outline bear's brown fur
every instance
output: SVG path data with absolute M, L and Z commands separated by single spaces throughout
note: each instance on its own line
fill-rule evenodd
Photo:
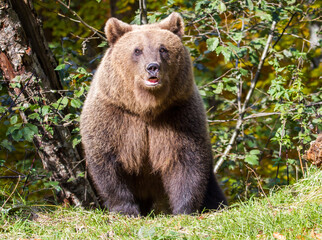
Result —
M 228 204 L 213 174 L 213 162 L 210 142 L 207 131 L 206 116 L 201 98 L 194 82 L 190 57 L 181 40 L 185 25 L 179 14 L 174 13 L 159 23 L 141 26 L 129 25 L 114 18 L 108 19 L 105 30 L 110 45 L 95 75 L 81 115 L 81 133 L 87 159 L 88 169 L 103 206 L 112 211 L 131 215 L 146 214 L 151 211 L 179 214 L 188 214 L 204 209 L 216 209 L 222 204 Z

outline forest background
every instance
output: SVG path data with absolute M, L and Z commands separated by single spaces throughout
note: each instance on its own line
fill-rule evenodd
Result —
M 321 30 L 321 7 L 317 1 L 254 1 L 250 0 L 204 1 L 169 0 L 165 1 L 146 1 L 148 23 L 159 21 L 175 10 L 183 16 L 186 26 L 183 42 L 191 53 L 196 81 L 206 106 L 214 155 L 215 171 L 231 203 L 267 194 L 268 190 L 274 187 L 293 183 L 303 176 L 309 164 L 305 159 L 305 151 L 321 131 L 322 98 Z M 114 16 L 126 22 L 138 24 L 144 17 L 140 12 L 139 2 L 134 0 L 122 1 L 94 0 L 84 1 L 34 0 L 31 9 L 42 21 L 42 29 L 55 59 L 53 65 L 61 86 L 48 89 L 41 75 L 33 71 L 26 77 L 18 74 L 8 79 L 2 64 L 0 74 L 0 169 L 0 204 L 12 203 L 19 204 L 61 200 L 71 204 L 91 204 L 84 200 L 85 196 L 74 194 L 79 200 L 70 198 L 76 184 L 81 186 L 80 191 L 89 191 L 90 183 L 79 184 L 87 177 L 79 132 L 79 116 L 93 75 L 108 44 L 102 31 L 108 17 Z M 66 154 L 75 151 L 75 166 L 62 159 L 71 159 Z M 48 153 L 56 155 L 62 165 L 54 164 Z M 0 40 L 1 51 L 6 53 L 5 42 Z M 5 6 L 1 5 L 2 19 Z M 24 48 L 24 54 L 28 54 L 28 48 Z

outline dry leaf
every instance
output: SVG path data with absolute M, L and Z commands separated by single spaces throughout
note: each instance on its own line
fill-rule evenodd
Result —
M 295 238 L 301 240 L 305 240 L 307 238 L 301 235 L 299 235 Z
M 259 240 L 263 240 L 267 239 L 267 236 L 264 234 L 259 234 L 255 236 L 257 237 L 255 238 L 261 239 Z
M 304 157 L 313 164 L 317 166 L 317 167 L 321 167 L 322 165 L 322 134 L 320 134 L 314 142 L 313 140 L 310 144 L 310 147 L 305 156 Z
M 310 234 L 310 235 L 313 239 L 322 240 L 322 234 L 320 233 L 316 233 L 313 229 Z
M 273 237 L 279 240 L 286 240 L 286 237 L 281 234 L 277 232 L 274 232 L 273 235 Z

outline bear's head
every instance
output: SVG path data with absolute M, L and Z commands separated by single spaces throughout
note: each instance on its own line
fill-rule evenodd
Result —
M 155 115 L 172 105 L 183 101 L 189 97 L 192 93 L 194 84 L 190 56 L 188 52 L 182 43 L 181 39 L 184 33 L 184 25 L 183 20 L 178 13 L 172 13 L 170 16 L 158 23 L 139 26 L 137 25 L 130 25 L 111 17 L 107 22 L 105 28 L 105 32 L 110 46 L 102 62 L 102 67 L 106 69 L 106 73 L 102 80 L 106 83 L 103 89 L 108 89 L 107 95 L 115 101 L 113 102 L 135 113 L 142 115 L 146 114 Z

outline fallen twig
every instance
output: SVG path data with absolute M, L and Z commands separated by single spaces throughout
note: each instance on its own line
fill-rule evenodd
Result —
M 0 211 L 2 211 L 4 206 L 5 206 L 5 205 L 9 200 L 12 196 L 14 192 L 15 192 L 20 181 L 20 174 L 17 182 L 13 190 L 9 196 L 3 204 L 0 209 Z
M 246 164 L 245 166 L 255 175 L 256 180 L 258 183 L 258 185 L 261 190 L 263 194 L 267 200 L 269 204 L 270 208 L 273 208 L 273 206 L 270 201 L 262 187 L 262 186 L 259 180 L 259 177 L 255 171 L 250 167 Z

